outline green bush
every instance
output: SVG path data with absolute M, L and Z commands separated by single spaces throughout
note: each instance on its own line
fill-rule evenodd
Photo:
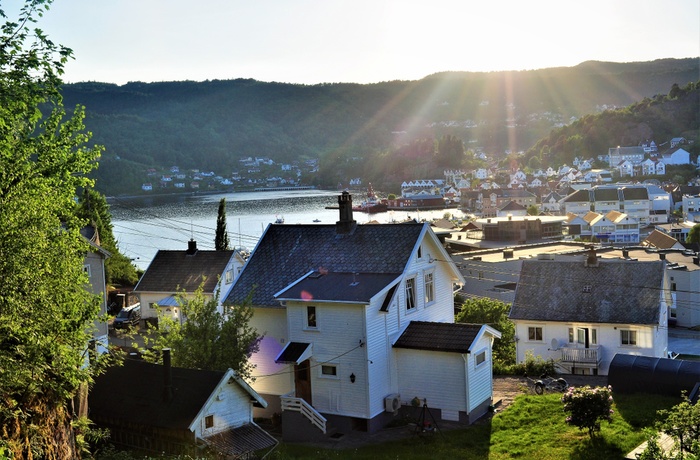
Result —
M 544 359 L 540 356 L 535 356 L 530 352 L 526 352 L 526 357 L 524 362 L 513 364 L 505 364 L 502 362 L 494 360 L 493 367 L 493 375 L 528 375 L 538 377 L 544 375 L 553 375 L 556 373 L 555 368 L 555 363 L 553 359 Z

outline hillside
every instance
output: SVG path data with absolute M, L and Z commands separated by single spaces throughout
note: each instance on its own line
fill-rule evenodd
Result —
M 290 162 L 304 158 L 323 158 L 333 151 L 361 157 L 422 138 L 438 139 L 447 134 L 461 140 L 471 149 L 483 148 L 489 155 L 529 149 L 554 128 L 563 126 L 578 118 L 610 108 L 623 107 L 667 92 L 675 82 L 682 86 L 699 78 L 700 66 L 697 58 L 631 63 L 586 62 L 574 67 L 491 73 L 453 72 L 436 74 L 417 81 L 395 81 L 364 85 L 339 83 L 301 85 L 238 79 L 224 81 L 143 83 L 135 82 L 120 86 L 93 82 L 65 85 L 63 91 L 66 108 L 82 103 L 87 109 L 86 127 L 94 134 L 93 141 L 107 147 L 98 175 L 98 187 L 107 194 L 123 193 L 141 180 L 139 176 L 146 167 L 175 165 L 227 173 L 239 169 L 238 158 L 250 156 L 267 156 L 277 161 Z

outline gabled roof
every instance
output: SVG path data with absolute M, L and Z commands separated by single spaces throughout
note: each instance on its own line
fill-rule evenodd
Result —
M 188 292 L 194 292 L 204 280 L 204 293 L 213 293 L 220 278 L 235 251 L 231 250 L 224 251 L 202 250 L 159 250 L 135 288 L 134 292 L 160 292 L 175 293 L 181 290 Z
M 593 196 L 594 201 L 618 201 L 619 199 L 618 188 L 596 187 L 593 190 Z
M 167 402 L 164 397 L 164 384 L 165 366 L 129 359 L 121 366 L 112 367 L 104 374 L 97 377 L 94 386 L 89 394 L 90 419 L 98 423 L 105 420 L 119 420 L 139 425 L 175 430 L 189 430 L 196 417 L 218 387 L 230 379 L 236 380 L 242 388 L 250 394 L 252 399 L 266 406 L 266 402 L 232 371 L 210 371 L 171 367 L 173 397 Z
M 526 207 L 513 201 L 509 201 L 498 210 L 500 211 L 526 211 L 527 209 Z
M 659 230 L 655 229 L 649 235 L 641 244 L 643 246 L 652 247 L 660 249 L 669 249 L 679 245 L 683 247 L 681 243 L 677 240 L 671 236 Z
M 621 194 L 624 200 L 628 201 L 631 200 L 648 200 L 649 198 L 648 189 L 645 187 L 621 187 Z
M 587 189 L 581 189 L 583 190 L 578 190 L 570 194 L 563 199 L 562 202 L 590 202 L 591 200 L 590 191 Z
M 596 266 L 587 266 L 580 257 L 575 260 L 524 260 L 509 319 L 517 320 L 628 324 L 650 325 L 659 323 L 660 302 L 664 280 L 664 261 L 641 261 L 597 259 Z
M 403 273 L 420 239 L 430 231 L 429 224 L 401 223 L 403 224 L 354 225 L 352 231 L 344 234 L 337 233 L 335 225 L 269 225 L 234 284 L 226 300 L 233 304 L 243 303 L 252 291 L 252 306 L 280 307 L 275 295 L 310 272 L 377 274 L 399 274 Z
M 475 324 L 453 323 L 441 323 L 433 322 L 411 321 L 408 326 L 393 345 L 396 348 L 416 349 L 434 351 L 465 353 L 470 352 L 473 344 L 482 331 L 488 330 L 494 337 L 500 338 L 501 333 L 485 325 Z

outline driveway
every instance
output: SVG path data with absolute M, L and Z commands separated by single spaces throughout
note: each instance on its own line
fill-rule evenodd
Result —
M 678 353 L 684 355 L 692 355 L 697 356 L 700 360 L 700 331 L 696 331 L 683 328 L 668 328 L 668 350 L 674 353 Z

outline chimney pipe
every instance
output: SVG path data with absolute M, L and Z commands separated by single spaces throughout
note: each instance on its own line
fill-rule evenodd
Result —
M 164 348 L 162 351 L 163 357 L 164 379 L 164 385 L 163 398 L 166 403 L 172 401 L 173 395 L 172 376 L 171 353 L 171 348 Z
M 589 249 L 587 257 L 585 264 L 585 266 L 590 267 L 597 267 L 599 264 L 594 245 L 591 245 L 587 248 Z
M 625 259 L 629 258 L 629 250 L 625 249 L 622 250 L 622 255 Z
M 659 252 L 659 258 L 660 260 L 664 260 L 666 259 L 666 255 L 667 254 Z
M 195 240 L 194 239 L 190 239 L 188 242 L 188 248 L 186 252 L 187 255 L 194 255 L 197 251 L 197 245 Z

